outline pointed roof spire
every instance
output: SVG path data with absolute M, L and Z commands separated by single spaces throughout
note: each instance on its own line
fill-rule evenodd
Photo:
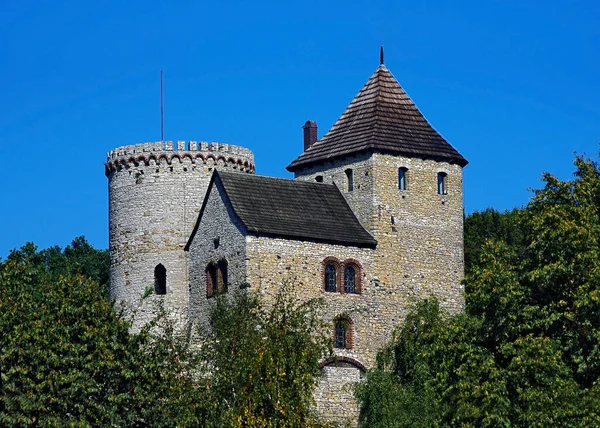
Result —
M 464 166 L 469 162 L 432 127 L 387 68 L 383 66 L 379 66 L 333 126 L 322 138 L 313 144 L 286 168 L 292 172 L 302 168 L 349 155 L 364 152 L 379 152 L 396 154 L 404 156 L 445 161 Z
M 384 48 L 382 44 L 380 47 L 380 65 L 384 65 Z

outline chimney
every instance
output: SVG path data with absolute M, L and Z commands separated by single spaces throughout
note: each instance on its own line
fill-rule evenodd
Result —
M 318 139 L 317 134 L 317 125 L 315 121 L 310 121 L 310 120 L 305 123 L 303 127 L 304 133 L 304 151 L 311 147 Z

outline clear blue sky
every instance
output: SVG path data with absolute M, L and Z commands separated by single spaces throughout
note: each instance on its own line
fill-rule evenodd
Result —
M 377 67 L 379 44 L 385 45 L 386 64 L 434 127 L 470 161 L 464 173 L 465 209 L 470 212 L 491 206 L 503 210 L 526 204 L 544 170 L 569 179 L 574 151 L 596 157 L 600 136 L 600 1 L 498 1 L 238 1 L 94 1 L 1 0 L 0 7 L 0 153 L 2 164 L 0 257 L 5 257 L 11 249 L 33 240 L 40 248 L 67 244 L 76 236 L 84 234 L 95 247 L 107 248 L 107 183 L 103 165 L 107 151 L 118 146 L 160 139 L 159 112 L 159 69 L 165 70 L 165 139 L 221 141 L 248 147 L 254 151 L 258 174 L 290 177 L 284 167 L 302 151 L 302 125 L 307 119 L 316 120 L 322 137 Z

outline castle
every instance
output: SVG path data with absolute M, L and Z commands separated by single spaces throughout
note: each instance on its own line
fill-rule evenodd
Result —
M 126 305 L 137 306 L 147 286 L 154 291 L 135 314 L 137 327 L 152 317 L 153 300 L 162 300 L 183 323 L 190 319 L 206 322 L 211 297 L 239 287 L 257 291 L 266 299 L 287 279 L 292 279 L 302 298 L 323 297 L 338 360 L 321 362 L 324 376 L 314 395 L 321 412 L 329 417 L 357 414 L 347 383 L 358 381 L 363 373 L 375 364 L 376 352 L 389 340 L 394 327 L 401 322 L 411 301 L 434 294 L 451 313 L 463 308 L 463 224 L 462 169 L 468 161 L 431 126 L 382 62 L 331 129 L 319 140 L 315 122 L 308 121 L 304 126 L 304 152 L 286 168 L 296 176 L 293 180 L 256 175 L 252 151 L 227 144 L 196 142 L 156 142 L 120 147 L 110 152 L 104 169 L 109 182 L 110 295 Z

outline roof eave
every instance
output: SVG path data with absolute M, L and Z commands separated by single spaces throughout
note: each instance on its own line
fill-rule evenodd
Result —
M 430 159 L 439 162 L 446 162 L 464 167 L 470 162 L 462 156 L 458 157 L 447 156 L 449 157 L 427 155 L 423 154 L 421 155 L 399 151 L 370 148 L 365 148 L 365 149 L 354 152 L 314 160 L 302 161 L 295 160 L 285 168 L 290 172 L 295 172 L 300 169 L 307 168 L 311 166 L 322 164 L 346 157 L 371 151 L 372 152 L 386 153 L 405 156 L 411 158 Z
M 352 246 L 360 248 L 368 248 L 375 249 L 378 243 L 374 238 L 372 241 L 368 240 L 358 242 L 346 240 L 339 240 L 306 236 L 302 235 L 267 232 L 261 231 L 255 228 L 249 228 L 248 233 L 257 237 L 274 238 L 279 238 L 283 239 L 309 242 L 348 246 Z

